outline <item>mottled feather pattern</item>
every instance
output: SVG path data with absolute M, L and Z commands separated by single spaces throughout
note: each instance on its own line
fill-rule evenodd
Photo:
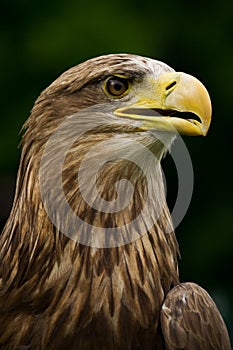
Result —
M 164 331 L 166 347 L 172 350 L 184 349 L 197 350 L 207 349 L 211 350 L 218 349 L 230 349 L 229 338 L 226 337 L 227 331 L 223 320 L 215 304 L 206 291 L 202 288 L 194 283 L 182 283 L 173 288 L 168 294 L 162 308 L 161 318 L 162 328 Z
M 23 198 L 25 204 L 20 211 L 20 222 L 27 223 L 28 227 L 22 228 L 25 235 L 30 235 L 26 240 L 31 246 L 23 245 L 25 250 L 21 258 L 19 254 L 20 245 L 16 245 L 14 250 L 9 251 L 10 259 L 16 259 L 25 270 L 21 273 L 19 268 L 14 275 L 10 275 L 6 281 L 10 288 L 14 286 L 20 287 L 21 291 L 18 296 L 24 295 L 25 303 L 30 304 L 38 325 L 40 321 L 40 313 L 43 312 L 43 323 L 49 316 L 51 329 L 59 329 L 64 339 L 58 341 L 67 343 L 66 335 L 75 325 L 75 331 L 79 332 L 89 324 L 100 313 L 105 321 L 105 327 L 109 326 L 112 330 L 116 349 L 118 344 L 124 344 L 126 340 L 120 330 L 126 326 L 125 322 L 129 316 L 132 324 L 132 335 L 134 328 L 151 328 L 151 338 L 154 339 L 154 334 L 159 321 L 155 316 L 164 298 L 164 293 L 169 290 L 170 286 L 178 282 L 176 262 L 173 258 L 176 254 L 177 246 L 174 236 L 169 233 L 165 238 L 162 229 L 167 221 L 166 213 L 161 219 L 160 225 L 154 227 L 149 236 L 144 236 L 142 240 L 137 241 L 128 246 L 108 249 L 97 249 L 78 245 L 63 236 L 53 227 L 40 201 L 34 204 L 33 197 L 37 188 L 38 178 L 28 179 L 25 183 L 34 184 L 29 195 L 30 185 L 25 191 L 28 198 Z M 78 208 L 78 214 L 81 218 L 83 212 L 86 220 L 93 218 L 91 213 L 92 209 L 82 202 L 77 205 L 77 201 L 80 200 L 79 192 L 73 187 L 69 190 L 64 183 L 67 198 L 71 198 L 73 208 Z M 116 215 L 115 219 L 105 213 L 105 222 L 103 214 L 99 212 L 100 220 L 95 215 L 95 220 L 103 225 L 120 221 L 117 216 L 127 219 L 128 215 L 132 215 L 133 208 L 129 211 Z M 42 337 L 47 345 L 54 340 L 54 334 L 49 332 L 49 324 Z M 158 245 L 171 256 L 167 261 L 165 257 L 158 255 L 154 247 Z M 64 177 L 67 182 L 74 184 L 72 171 L 64 169 Z M 127 173 L 136 179 L 135 170 L 129 168 Z M 20 331 L 23 341 L 30 335 L 26 332 Z M 72 167 L 73 163 L 68 154 L 66 165 Z M 108 171 L 104 171 L 102 182 L 107 181 Z M 29 265 L 20 263 L 20 258 L 26 259 Z M 122 306 L 124 310 L 125 319 L 122 324 Z M 30 342 L 37 339 L 32 332 Z M 118 162 L 113 169 L 118 166 L 122 168 L 124 165 Z M 142 193 L 140 186 L 137 190 L 137 196 Z M 13 237 L 21 236 L 17 230 Z M 30 176 L 34 175 L 34 171 L 27 171 Z M 30 198 L 30 209 L 26 209 Z M 35 283 L 35 274 L 36 274 L 39 282 Z M 143 198 L 138 198 L 139 206 Z M 144 265 L 148 266 L 148 270 L 143 269 Z M 144 310 L 149 307 L 148 311 L 145 315 Z M 85 147 L 89 146 L 85 139 Z M 7 311 L 10 305 L 5 305 Z M 75 346 L 81 346 L 77 341 Z M 133 334 L 131 341 L 135 341 Z M 74 145 L 75 152 L 78 146 Z M 12 260 L 13 267 L 16 261 Z M 39 187 L 37 195 L 39 199 Z M 130 339 L 126 339 L 130 345 Z M 58 347 L 57 342 L 54 349 Z M 14 294 L 14 304 L 16 298 Z M 101 348 L 105 348 L 102 343 Z M 53 345 L 49 345 L 52 350 Z M 33 215 L 33 219 L 29 214 Z
M 7 350 L 27 349 L 32 350 L 87 350 L 192 349 L 183 339 L 183 334 L 192 334 L 184 328 L 194 321 L 195 328 L 199 330 L 195 308 L 208 306 L 210 301 L 204 296 L 190 298 L 188 304 L 190 309 L 181 323 L 177 306 L 170 301 L 168 292 L 175 293 L 179 281 L 177 261 L 179 251 L 166 201 L 160 161 L 168 149 L 153 133 L 141 132 L 138 121 L 118 119 L 112 112 L 117 106 L 129 100 L 128 96 L 123 97 L 120 102 L 106 96 L 102 87 L 104 79 L 115 74 L 123 75 L 140 85 L 147 77 L 155 79 L 165 72 L 174 70 L 160 62 L 133 55 L 118 54 L 104 56 L 90 60 L 70 69 L 53 82 L 38 98 L 24 127 L 21 159 L 18 173 L 14 203 L 9 217 L 0 239 L 0 349 Z M 64 121 L 70 121 L 67 128 L 61 130 L 58 140 L 44 158 L 44 173 L 51 167 L 51 160 L 59 162 L 59 153 L 62 148 L 76 132 L 76 121 L 77 117 L 81 130 L 84 125 L 92 127 L 90 131 L 83 134 L 72 145 L 66 155 L 62 171 L 62 183 L 66 198 L 74 213 L 84 221 L 96 227 L 119 227 L 132 221 L 144 207 L 148 197 L 147 180 L 152 182 L 154 200 L 147 215 L 132 232 L 125 229 L 125 240 L 134 235 L 137 239 L 128 244 L 111 248 L 96 248 L 77 243 L 62 233 L 51 220 L 42 201 L 39 177 L 41 162 L 47 142 Z M 134 190 L 132 199 L 125 208 L 109 214 L 86 203 L 81 194 L 81 180 L 77 176 L 82 161 L 91 149 L 97 148 L 104 140 L 109 144 L 101 149 L 101 154 L 90 157 L 85 169 L 86 175 L 83 183 L 91 184 L 91 169 L 102 157 L 111 154 L 111 159 L 101 169 L 96 178 L 96 185 L 101 198 L 111 202 L 117 198 L 115 183 L 123 179 L 132 182 Z M 154 162 L 131 148 L 131 141 L 137 141 L 156 156 Z M 58 177 L 55 171 L 53 177 L 45 180 L 44 186 L 56 201 L 59 196 L 51 185 L 56 185 Z M 57 218 L 69 229 L 70 221 L 66 212 L 56 210 Z M 127 161 L 132 158 L 142 160 L 144 169 L 148 169 L 147 177 L 133 161 Z M 181 324 L 181 338 L 177 339 L 173 326 L 174 322 L 177 328 Z M 95 107 L 95 113 L 82 114 L 82 109 Z M 169 313 L 173 307 L 179 319 L 173 321 Z M 158 217 L 153 226 L 149 224 L 158 211 Z M 214 349 L 231 349 L 227 343 L 225 348 L 218 345 Z M 207 325 L 210 314 L 204 312 Z M 84 230 L 81 234 L 84 238 L 89 233 Z M 89 186 L 90 196 L 94 188 Z M 93 205 L 97 197 L 92 197 Z M 209 327 L 209 335 L 214 330 Z

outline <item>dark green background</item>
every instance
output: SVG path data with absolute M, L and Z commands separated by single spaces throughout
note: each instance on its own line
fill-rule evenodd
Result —
M 121 0 L 110 2 L 105 1 L 45 0 L 7 0 L 1 1 L 0 22 L 0 65 L 1 119 L 0 142 L 0 213 L 2 226 L 6 219 L 11 203 L 20 152 L 17 147 L 20 140 L 19 131 L 39 93 L 62 72 L 68 68 L 88 58 L 101 54 L 115 52 L 137 53 L 164 61 L 178 71 L 184 71 L 197 77 L 206 85 L 212 98 L 213 108 L 213 121 L 207 137 L 184 138 L 192 159 L 195 176 L 195 184 L 192 202 L 187 214 L 182 223 L 176 230 L 182 253 L 181 268 L 181 280 L 186 281 L 195 281 L 204 287 L 211 293 L 222 312 L 232 335 L 233 315 L 233 283 L 232 260 L 233 256 L 232 203 L 232 113 L 233 93 L 233 6 L 231 1 L 184 1 Z M 172 180 L 168 158 L 165 162 L 168 178 Z

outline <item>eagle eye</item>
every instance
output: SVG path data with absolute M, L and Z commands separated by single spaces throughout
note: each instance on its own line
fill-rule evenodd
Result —
M 114 97 L 121 97 L 128 91 L 129 87 L 129 83 L 127 79 L 116 76 L 114 78 L 114 76 L 107 79 L 105 88 L 106 88 L 107 93 Z

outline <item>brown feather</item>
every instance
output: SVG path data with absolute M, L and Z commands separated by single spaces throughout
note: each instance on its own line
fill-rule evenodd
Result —
M 0 348 L 5 350 L 16 349 L 58 350 L 67 349 L 83 350 L 88 349 L 165 349 L 163 337 L 160 327 L 160 312 L 164 299 L 171 288 L 179 283 L 177 263 L 178 245 L 172 229 L 170 214 L 167 208 L 160 164 L 160 160 L 165 152 L 163 145 L 154 135 L 138 132 L 137 126 L 126 122 L 124 125 L 103 111 L 98 113 L 98 124 L 91 114 L 89 118 L 77 115 L 80 128 L 84 125 L 92 125 L 94 131 L 86 133 L 73 144 L 66 156 L 62 175 L 64 192 L 71 207 L 77 216 L 90 224 L 100 227 L 118 227 L 132 221 L 143 208 L 147 197 L 146 178 L 138 166 L 122 157 L 122 154 L 132 155 L 135 151 L 129 145 L 132 140 L 142 143 L 156 155 L 159 161 L 152 165 L 143 154 L 136 155 L 143 160 L 152 180 L 154 192 L 154 202 L 151 208 L 151 215 L 157 212 L 160 204 L 163 209 L 152 228 L 146 219 L 139 224 L 135 233 L 140 238 L 131 243 L 113 248 L 96 248 L 78 244 L 61 233 L 57 227 L 53 225 L 45 209 L 41 196 L 39 177 L 40 162 L 47 142 L 53 133 L 66 118 L 87 107 L 109 102 L 101 87 L 102 80 L 113 74 L 123 74 L 140 81 L 147 74 L 159 75 L 170 68 L 158 65 L 158 71 L 153 71 L 148 59 L 130 55 L 110 55 L 90 60 L 67 71 L 46 89 L 40 96 L 34 106 L 30 117 L 24 126 L 25 131 L 22 143 L 22 154 L 18 174 L 15 198 L 12 210 L 1 237 L 0 244 L 1 287 L 0 292 Z M 81 195 L 77 172 L 87 152 L 92 148 L 96 148 L 102 141 L 107 141 L 109 146 L 101 151 L 105 155 L 112 154 L 114 149 L 116 157 L 104 165 L 97 179 L 97 185 L 100 195 L 109 202 L 117 197 L 113 184 L 123 179 L 129 180 L 134 186 L 133 199 L 126 208 L 114 213 L 103 213 L 100 208 L 96 209 L 86 203 Z M 58 159 L 59 151 L 63 145 L 62 141 L 56 143 L 44 165 L 44 172 L 49 171 L 52 161 Z M 71 119 L 70 125 L 60 137 L 64 141 L 69 140 L 76 126 Z M 57 194 L 52 185 L 56 186 L 56 176 L 44 184 L 52 196 Z M 97 160 L 93 157 L 89 159 L 86 171 L 86 180 L 88 184 L 91 169 Z M 66 214 L 58 210 L 56 214 L 68 229 L 70 223 Z M 84 231 L 80 233 L 84 238 L 89 233 Z M 168 225 L 171 229 L 171 233 L 165 233 Z M 125 230 L 126 237 L 133 233 Z
M 230 350 L 231 348 L 229 337 L 225 324 L 215 304 L 207 292 L 199 286 L 193 283 L 183 283 L 173 288 L 167 295 L 161 311 L 161 320 L 163 332 L 167 349 L 172 350 L 184 349 L 197 350 L 214 350 L 219 349 Z

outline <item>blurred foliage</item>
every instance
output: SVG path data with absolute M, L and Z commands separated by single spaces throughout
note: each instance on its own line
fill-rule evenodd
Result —
M 232 209 L 232 124 L 231 99 L 233 75 L 232 63 L 233 59 L 233 26 L 232 15 L 233 5 L 232 1 L 200 1 L 190 2 L 179 0 L 160 2 L 149 0 L 88 1 L 62 0 L 50 1 L 20 0 L 1 0 L 0 29 L 1 105 L 0 156 L 0 170 L 2 182 L 0 197 L 1 221 L 3 222 L 10 205 L 13 188 L 13 180 L 17 169 L 20 152 L 17 148 L 20 139 L 19 132 L 30 111 L 34 101 L 40 92 L 62 72 L 71 66 L 91 57 L 106 53 L 117 52 L 135 53 L 159 59 L 169 64 L 178 71 L 184 71 L 197 77 L 206 85 L 212 98 L 213 106 L 213 120 L 211 128 L 206 138 L 184 138 L 192 158 L 195 176 L 195 185 L 192 203 L 186 216 L 176 231 L 180 244 L 182 254 L 181 267 L 181 280 L 192 280 L 202 285 L 212 294 L 223 313 L 232 335 L 233 315 L 233 294 L 232 259 L 233 254 Z M 169 156 L 163 165 L 169 169 Z

